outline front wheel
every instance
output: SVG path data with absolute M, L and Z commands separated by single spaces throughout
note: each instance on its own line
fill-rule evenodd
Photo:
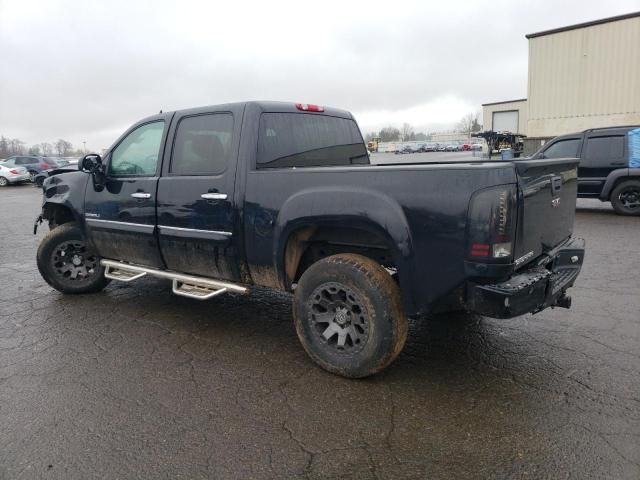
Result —
M 611 202 L 615 212 L 621 215 L 640 215 L 640 180 L 628 180 L 615 187 L 611 194 Z
M 297 334 L 308 355 L 319 365 L 330 372 L 351 378 L 361 378 L 377 373 L 391 363 L 403 349 L 407 337 L 408 323 L 403 307 L 399 288 L 387 271 L 376 262 L 364 256 L 353 254 L 339 254 L 320 260 L 306 270 L 298 283 L 294 298 L 294 318 Z
M 111 281 L 104 277 L 104 268 L 100 264 L 100 258 L 90 250 L 82 235 L 81 231 L 76 223 L 66 223 L 51 230 L 43 239 L 37 251 L 37 263 L 39 271 L 46 282 L 58 291 L 71 294 L 96 292 L 101 290 Z
M 5 177 L 1 177 L 0 175 L 0 187 L 4 187 L 8 185 L 9 183 L 9 182 Z

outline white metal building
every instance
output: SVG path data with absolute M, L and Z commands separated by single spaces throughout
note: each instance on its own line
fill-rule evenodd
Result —
M 483 128 L 486 130 L 501 131 L 509 131 L 522 134 L 527 136 L 527 99 L 520 99 L 516 100 L 498 102 L 483 104 Z
M 526 35 L 529 47 L 527 99 L 483 104 L 483 121 L 486 129 L 501 130 L 513 130 L 526 135 L 532 140 L 542 140 L 559 135 L 597 127 L 640 124 L 640 12 L 628 14 Z

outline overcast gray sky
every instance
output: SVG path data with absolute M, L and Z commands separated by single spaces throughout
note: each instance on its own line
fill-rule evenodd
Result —
M 341 107 L 354 112 L 364 132 L 389 124 L 411 123 L 420 130 L 450 129 L 465 113 L 480 110 L 481 103 L 527 96 L 527 43 L 524 34 L 638 10 L 640 0 L 602 0 L 470 1 L 326 1 L 315 2 L 299 1 L 129 1 L 0 0 L 0 134 L 33 143 L 65 138 L 78 147 L 86 140 L 89 149 L 107 147 L 132 122 L 159 111 L 250 99 L 299 101 Z

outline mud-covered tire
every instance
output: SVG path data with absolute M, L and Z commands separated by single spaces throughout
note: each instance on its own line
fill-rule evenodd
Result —
M 610 198 L 613 208 L 617 214 L 631 216 L 635 216 L 640 215 L 640 180 L 628 180 L 622 182 L 615 187 L 612 192 Z
M 301 277 L 295 290 L 293 314 L 297 334 L 307 354 L 320 366 L 330 372 L 349 378 L 367 377 L 380 371 L 390 364 L 403 349 L 408 333 L 408 321 L 404 311 L 399 288 L 388 272 L 376 262 L 364 256 L 353 254 L 339 254 L 322 259 L 308 268 Z
M 100 258 L 91 252 L 84 239 L 80 229 L 76 223 L 67 223 L 58 226 L 51 230 L 42 240 L 37 252 L 37 263 L 40 273 L 46 282 L 58 291 L 67 294 L 91 293 L 100 291 L 111 281 L 104 277 L 104 267 L 100 266 Z

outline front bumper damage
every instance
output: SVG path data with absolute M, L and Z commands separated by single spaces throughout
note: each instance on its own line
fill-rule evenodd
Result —
M 466 291 L 466 307 L 470 311 L 494 318 L 510 318 L 529 313 L 536 313 L 548 307 L 557 307 L 570 308 L 572 299 L 566 294 L 566 290 L 572 286 L 581 270 L 585 253 L 585 243 L 583 239 L 570 239 L 569 241 L 549 254 L 542 261 L 532 262 L 534 266 L 530 267 L 525 270 L 517 272 L 507 280 L 493 284 L 480 284 L 469 282 Z

